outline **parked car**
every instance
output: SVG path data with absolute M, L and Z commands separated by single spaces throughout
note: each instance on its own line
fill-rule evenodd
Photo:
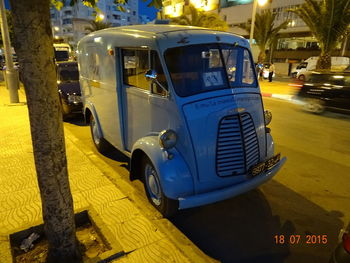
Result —
M 350 222 L 346 228 L 341 230 L 339 236 L 339 243 L 336 248 L 332 254 L 330 261 L 330 263 L 349 263 L 350 261 Z
M 82 113 L 82 109 L 81 92 L 79 82 L 79 75 L 78 66 L 77 62 L 62 62 L 56 64 L 57 68 L 57 82 L 58 90 L 62 107 L 63 117 L 65 119 L 71 115 L 77 113 Z
M 306 81 L 303 85 L 298 93 L 298 96 L 307 111 L 319 114 L 325 111 L 326 109 L 331 110 L 335 110 L 350 111 L 350 72 L 313 72 Z

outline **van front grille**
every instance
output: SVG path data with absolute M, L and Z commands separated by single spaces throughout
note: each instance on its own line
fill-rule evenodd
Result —
M 248 169 L 259 161 L 259 146 L 254 124 L 251 117 L 247 112 L 242 114 L 234 115 L 224 117 L 219 124 L 216 153 L 216 169 L 217 175 L 222 177 L 229 176 L 240 175 L 245 174 Z

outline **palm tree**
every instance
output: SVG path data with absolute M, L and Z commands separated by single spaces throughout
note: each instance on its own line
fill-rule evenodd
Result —
M 184 25 L 195 26 L 209 28 L 217 30 L 226 31 L 228 30 L 228 26 L 226 22 L 225 21 L 221 19 L 219 15 L 214 13 L 207 13 L 203 11 L 196 9 L 193 5 L 189 5 L 189 10 L 188 14 L 184 14 L 180 16 L 175 18 L 171 18 L 170 22 L 173 24 Z
M 260 51 L 258 57 L 258 63 L 264 62 L 266 55 L 266 48 L 271 45 L 277 39 L 277 35 L 281 29 L 287 28 L 289 21 L 285 21 L 279 25 L 275 27 L 275 22 L 276 14 L 274 14 L 268 9 L 256 14 L 254 33 L 254 38 L 258 46 Z M 251 20 L 248 20 L 246 24 L 240 25 L 240 27 L 250 33 L 251 27 Z
M 317 69 L 331 69 L 331 52 L 345 35 L 350 23 L 350 0 L 324 0 L 320 1 L 316 0 L 305 0 L 305 3 L 298 7 L 289 11 L 298 15 L 310 29 L 313 34 L 318 41 L 320 46 L 321 52 L 320 56 L 317 62 Z
M 89 32 L 93 32 L 99 30 L 100 30 L 111 27 L 112 25 L 112 24 L 108 22 L 109 23 L 105 23 L 101 21 L 96 21 L 92 20 L 88 22 L 91 24 L 89 27 L 85 27 L 85 30 Z

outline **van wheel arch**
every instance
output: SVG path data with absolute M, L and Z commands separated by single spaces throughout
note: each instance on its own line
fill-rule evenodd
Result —
M 132 154 L 131 159 L 130 176 L 130 180 L 132 181 L 138 179 L 142 179 L 141 172 L 142 174 L 142 166 L 141 168 L 142 161 L 146 155 L 146 153 L 140 149 L 136 149 Z
M 90 109 L 86 108 L 84 116 L 85 120 L 85 123 L 88 124 L 90 123 L 90 117 L 92 113 L 91 113 Z

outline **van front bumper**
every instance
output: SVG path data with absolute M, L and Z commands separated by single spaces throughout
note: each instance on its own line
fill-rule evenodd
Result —
M 286 157 L 284 157 L 270 170 L 244 182 L 225 188 L 211 192 L 196 195 L 185 197 L 178 198 L 179 204 L 179 209 L 185 209 L 193 207 L 196 207 L 220 201 L 231 198 L 238 195 L 256 188 L 267 181 L 271 179 L 280 169 L 286 161 Z

